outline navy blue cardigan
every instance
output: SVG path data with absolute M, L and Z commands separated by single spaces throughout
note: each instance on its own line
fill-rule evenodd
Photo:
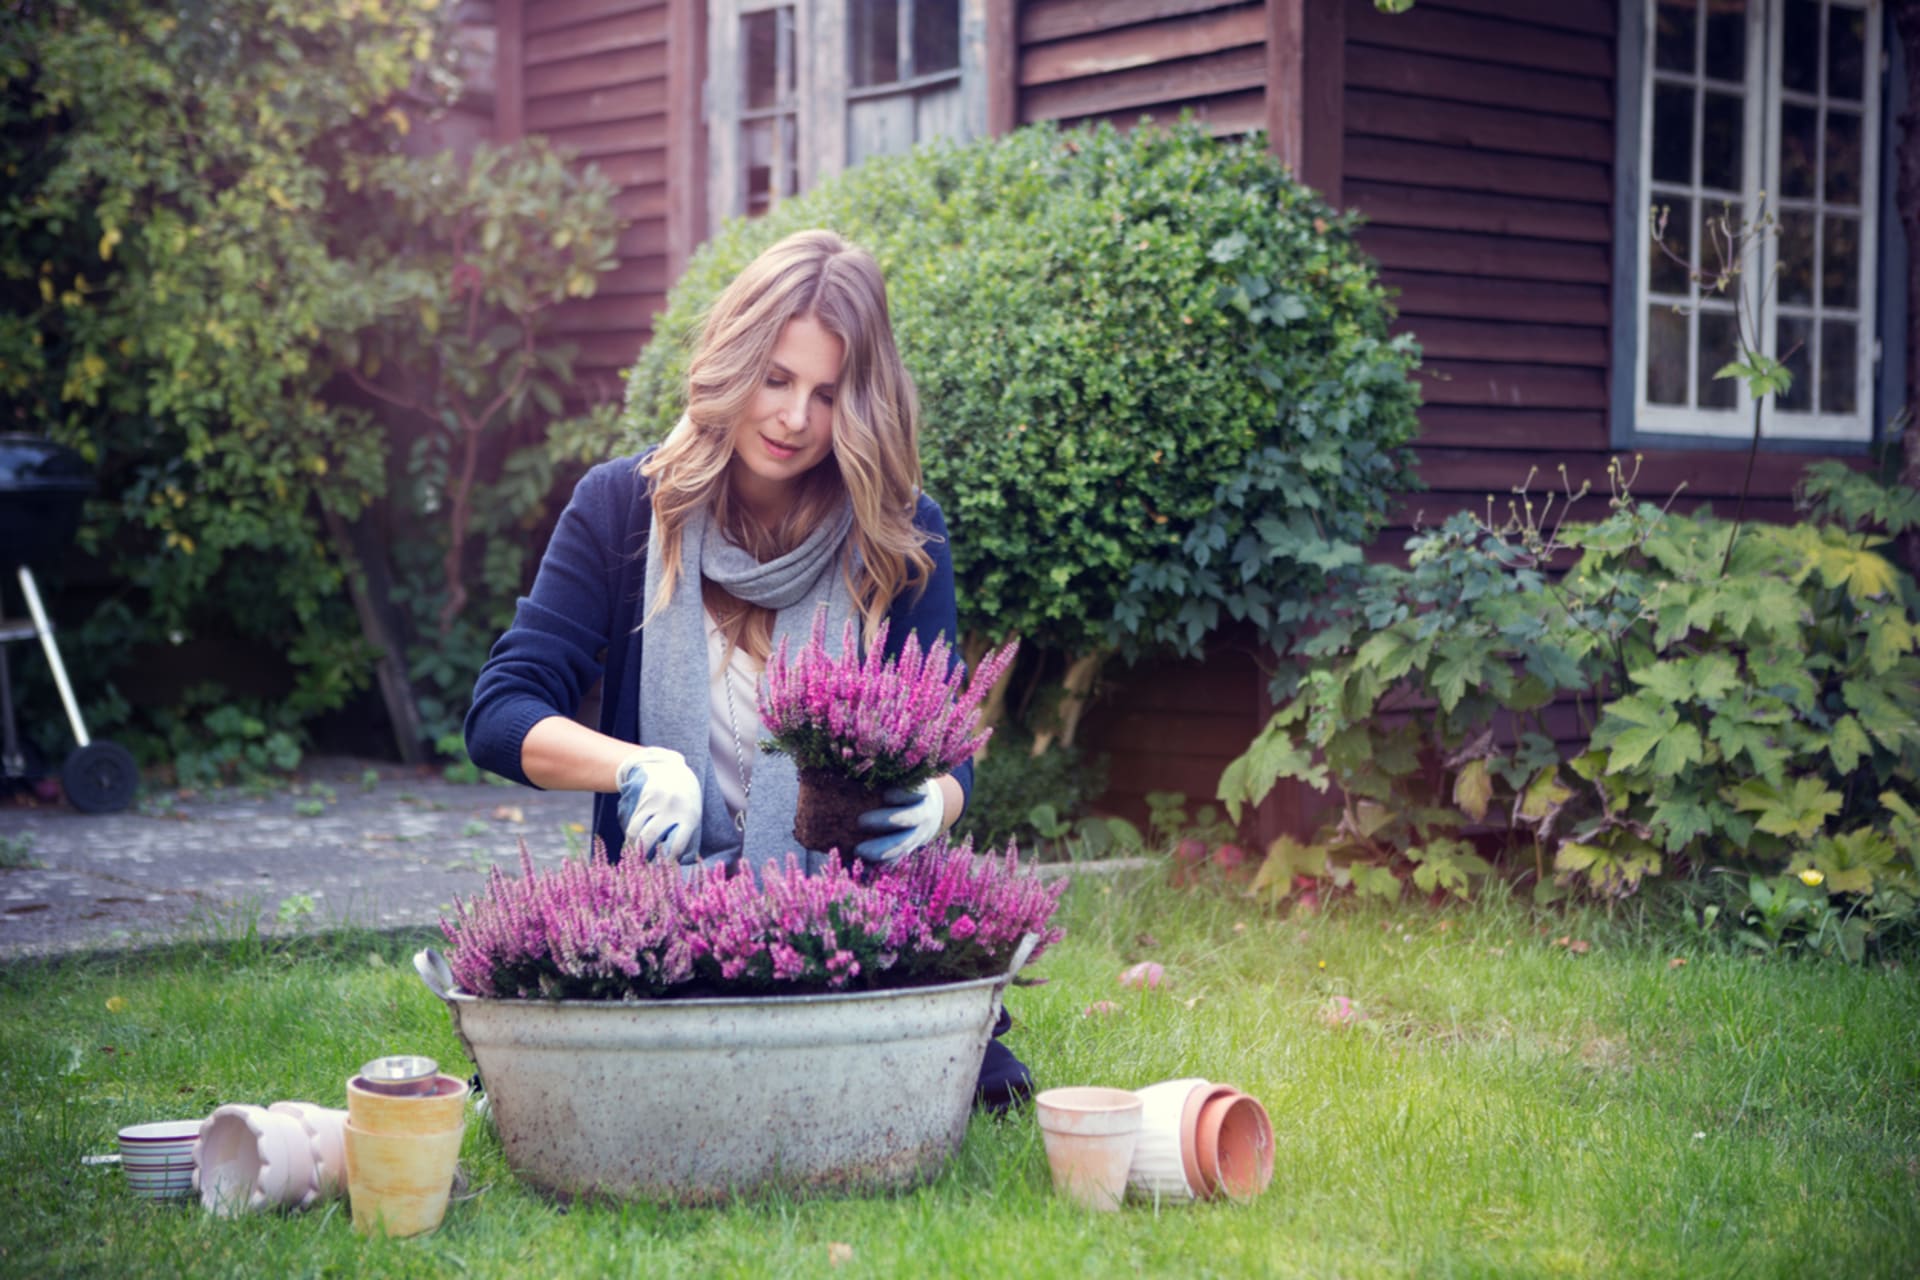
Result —
M 650 525 L 649 482 L 640 475 L 638 454 L 598 464 L 582 478 L 561 517 L 539 567 L 531 593 L 518 601 L 514 622 L 494 646 L 477 679 L 465 726 L 466 747 L 476 765 L 530 786 L 520 764 L 523 739 L 535 723 L 554 714 L 573 715 L 597 680 L 603 683 L 597 729 L 621 741 L 637 742 L 646 542 Z M 914 523 L 925 535 L 934 570 L 923 591 L 913 584 L 894 600 L 888 612 L 888 651 L 897 653 L 912 632 L 925 647 L 941 636 L 957 647 L 957 619 L 952 561 L 941 511 L 931 498 L 920 496 Z M 623 841 L 613 794 L 598 794 L 593 803 L 593 831 L 616 855 Z M 965 795 L 971 795 L 972 765 L 968 761 L 953 772 Z

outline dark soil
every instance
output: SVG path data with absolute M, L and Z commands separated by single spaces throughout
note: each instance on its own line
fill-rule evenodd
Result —
M 799 790 L 794 829 L 794 837 L 808 850 L 821 853 L 837 849 L 851 859 L 856 844 L 872 835 L 860 831 L 856 823 L 862 814 L 878 806 L 879 791 L 827 770 L 801 769 L 799 773 Z

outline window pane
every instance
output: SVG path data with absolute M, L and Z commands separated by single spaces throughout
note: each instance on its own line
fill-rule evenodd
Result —
M 1782 80 L 1787 88 L 1812 93 L 1819 92 L 1820 5 L 1814 0 L 1788 0 L 1784 12 L 1782 48 Z
M 1696 0 L 1661 0 L 1656 17 L 1655 42 L 1655 64 L 1658 68 L 1691 74 L 1695 69 Z
M 1708 188 L 1738 192 L 1742 186 L 1743 134 L 1742 101 L 1738 96 L 1710 92 L 1705 95 L 1703 114 L 1703 131 L 1701 184 Z
M 913 69 L 915 76 L 957 69 L 959 65 L 959 0 L 911 0 L 914 6 L 913 45 Z
M 898 56 L 898 0 L 852 0 L 848 13 L 852 85 L 859 87 L 891 83 L 901 78 Z
M 741 29 L 744 66 L 742 96 L 746 110 L 764 109 L 776 105 L 778 98 L 778 13 L 772 9 L 741 16 Z
M 1649 250 L 1649 287 L 1653 292 L 1689 297 L 1688 266 L 1695 262 L 1692 202 L 1684 198 L 1661 198 L 1653 217 L 1659 218 L 1658 208 L 1664 207 L 1666 211 L 1664 228 L 1658 228 L 1665 247 L 1664 253 L 1659 242 L 1655 244 Z
M 1828 320 L 1822 323 L 1821 368 L 1819 406 L 1822 413 L 1851 414 L 1856 411 L 1857 359 L 1856 325 L 1850 321 Z
M 741 127 L 741 155 L 744 172 L 745 212 L 752 217 L 767 211 L 771 204 L 774 121 L 770 120 L 745 122 Z
M 1698 405 L 1709 408 L 1732 408 L 1736 406 L 1737 388 L 1733 378 L 1719 379 L 1714 376 L 1717 371 L 1738 358 L 1737 324 L 1733 312 L 1703 310 L 1699 316 L 1700 357 L 1697 378 Z
M 1863 93 L 1865 42 L 1864 13 L 1860 10 L 1834 5 L 1828 12 L 1827 91 L 1830 98 L 1860 101 Z
M 1653 304 L 1648 312 L 1647 399 L 1649 403 L 1679 405 L 1686 404 L 1688 365 L 1688 318 L 1667 305 Z
M 1793 305 L 1810 305 L 1813 299 L 1814 243 L 1814 216 L 1811 212 L 1787 211 L 1779 214 L 1779 234 L 1777 245 L 1779 271 L 1777 277 L 1778 297 L 1781 302 Z
M 1776 326 L 1776 354 L 1786 365 L 1792 376 L 1792 383 L 1786 392 L 1776 398 L 1777 407 L 1785 411 L 1806 412 L 1812 408 L 1812 390 L 1809 379 L 1812 321 L 1803 317 L 1779 316 Z
M 777 183 L 778 194 L 784 197 L 797 194 L 799 189 L 797 170 L 797 146 L 798 130 L 796 117 L 791 114 L 784 114 L 777 119 L 782 160 Z
M 1728 81 L 1742 81 L 1745 73 L 1745 40 L 1747 21 L 1745 0 L 1718 0 L 1709 5 L 1705 46 L 1705 72 L 1708 76 Z
M 1781 194 L 1788 198 L 1812 198 L 1817 192 L 1818 111 L 1814 108 L 1783 103 L 1781 110 L 1780 177 Z
M 1825 195 L 1829 202 L 1858 205 L 1861 197 L 1862 117 L 1854 112 L 1829 109 L 1827 113 Z
M 1657 83 L 1654 94 L 1652 175 L 1654 180 L 1689 185 L 1693 182 L 1692 161 L 1693 108 L 1694 94 L 1691 87 Z
M 1860 246 L 1859 241 L 1859 221 L 1853 218 L 1828 215 L 1823 220 L 1822 301 L 1825 306 L 1852 308 L 1859 305 Z

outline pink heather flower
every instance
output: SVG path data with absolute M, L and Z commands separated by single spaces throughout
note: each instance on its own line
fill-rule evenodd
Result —
M 828 647 L 824 612 L 817 612 L 808 642 L 793 654 L 784 638 L 770 659 L 759 705 L 771 748 L 788 754 L 803 768 L 828 768 L 876 787 L 913 785 L 954 768 L 971 757 L 992 733 L 979 727 L 979 705 L 1009 668 L 1017 651 L 1017 640 L 987 655 L 969 678 L 965 666 L 954 658 L 944 636 L 923 650 L 917 634 L 908 636 L 897 657 L 885 657 L 887 626 L 884 622 L 863 655 L 851 620 L 843 629 L 837 656 Z
M 737 994 L 866 989 L 950 981 L 998 974 L 1026 933 L 1040 936 L 1036 956 L 1062 935 L 1051 923 L 1065 880 L 1045 884 L 1018 866 L 1017 851 L 975 856 L 970 844 L 939 841 L 893 865 L 858 873 L 835 858 L 811 877 L 793 860 L 755 875 L 705 869 L 686 880 L 675 863 L 630 859 L 611 864 L 598 843 L 589 859 L 537 872 L 523 843 L 521 877 L 513 880 L 494 870 L 482 895 L 471 903 L 455 899 L 453 919 L 440 921 L 450 945 L 449 963 L 461 988 L 480 996 L 609 999 L 653 998 L 719 992 Z

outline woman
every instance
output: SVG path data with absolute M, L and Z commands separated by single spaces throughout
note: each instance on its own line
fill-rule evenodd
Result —
M 882 276 L 873 258 L 829 231 L 790 235 L 755 259 L 713 304 L 689 368 L 687 413 L 659 449 L 594 467 L 575 490 L 543 559 L 533 588 L 481 671 L 466 724 L 467 749 L 476 764 L 534 787 L 594 791 L 594 834 L 609 850 L 754 869 L 793 856 L 818 862 L 791 837 L 798 782 L 791 760 L 758 753 L 757 686 L 769 654 L 783 637 L 804 644 L 818 608 L 826 608 L 830 637 L 851 617 L 869 639 L 885 620 L 891 652 L 911 635 L 955 643 L 957 623 L 952 566 L 940 509 L 919 490 L 918 400 L 893 342 Z M 865 860 L 886 863 L 928 843 L 961 815 L 972 783 L 970 763 L 912 790 L 891 792 L 859 824 L 870 836 L 852 851 Z M 999 1106 L 1030 1088 L 1025 1068 L 995 1040 L 982 1070 L 982 1101 Z M 602 689 L 597 731 L 569 718 L 596 681 Z

